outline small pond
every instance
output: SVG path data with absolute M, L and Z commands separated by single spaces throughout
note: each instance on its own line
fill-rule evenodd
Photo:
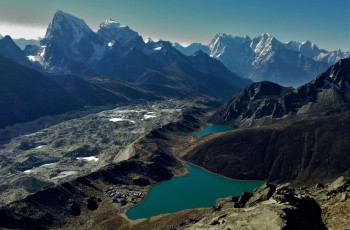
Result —
M 196 133 L 197 138 L 198 137 L 200 137 L 213 133 L 224 132 L 234 130 L 234 128 L 228 126 L 222 125 L 212 125 Z

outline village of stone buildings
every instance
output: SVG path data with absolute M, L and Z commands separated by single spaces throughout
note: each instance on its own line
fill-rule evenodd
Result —
M 144 195 L 142 191 L 135 190 L 135 189 L 126 185 L 122 185 L 119 187 L 110 187 L 105 190 L 105 196 L 110 197 L 113 203 L 117 203 L 121 205 L 121 206 L 125 206 L 126 204 L 131 203 L 135 204 L 142 200 L 142 199 Z

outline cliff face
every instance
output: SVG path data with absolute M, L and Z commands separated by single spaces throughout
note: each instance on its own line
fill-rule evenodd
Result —
M 350 175 L 350 157 L 349 152 L 350 142 L 348 141 L 350 136 L 350 116 L 332 116 L 300 121 L 288 124 L 269 126 L 257 128 L 239 130 L 218 134 L 209 135 L 196 141 L 185 153 L 183 157 L 184 159 L 201 166 L 213 172 L 237 179 L 265 180 L 278 183 L 289 182 L 296 184 L 312 184 L 333 179 L 342 175 Z

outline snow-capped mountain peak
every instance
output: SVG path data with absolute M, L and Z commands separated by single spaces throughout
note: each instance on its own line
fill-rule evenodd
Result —
M 265 34 L 262 34 L 258 37 L 254 39 L 253 40 L 251 43 L 251 48 L 253 48 L 255 53 L 259 55 L 265 55 L 270 51 L 271 51 L 273 46 L 277 41 L 271 34 L 267 33 L 263 33 Z
M 144 38 L 143 39 L 144 43 L 147 43 L 145 44 L 150 43 L 154 42 L 154 40 L 150 37 L 149 36 Z
M 100 24 L 99 28 L 106 27 L 111 27 L 109 28 L 113 27 L 120 28 L 128 27 L 128 26 L 120 24 L 120 23 L 112 19 L 108 19 L 106 20 Z
M 74 16 L 64 12 L 60 10 L 58 10 L 55 14 L 46 32 L 45 39 L 49 39 L 54 36 L 58 36 L 66 38 L 69 37 L 69 39 L 74 41 L 75 43 L 79 43 L 83 37 L 93 33 L 93 32 L 82 19 L 80 19 Z
M 129 26 L 123 25 L 116 21 L 112 19 L 108 19 L 101 23 L 97 32 L 98 35 L 107 43 L 114 41 L 118 44 L 122 46 L 138 47 L 138 48 L 142 47 L 144 43 L 142 37 L 136 32 L 130 29 Z
M 65 71 L 66 67 L 72 65 L 80 65 L 76 63 L 90 63 L 101 59 L 105 52 L 105 45 L 103 40 L 97 36 L 83 20 L 60 10 L 57 10 L 53 18 L 47 29 L 45 37 L 40 42 L 40 46 L 36 55 L 30 55 L 30 61 L 38 62 L 46 69 L 50 71 Z M 83 70 L 85 64 L 81 64 Z

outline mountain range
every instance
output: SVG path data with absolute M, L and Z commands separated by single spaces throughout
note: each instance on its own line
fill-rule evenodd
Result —
M 206 96 L 222 99 L 228 98 L 233 93 L 250 83 L 248 79 L 243 79 L 231 72 L 219 61 L 202 52 L 189 56 L 184 55 L 173 47 L 171 43 L 163 41 L 144 43 L 142 37 L 128 27 L 120 24 L 110 19 L 102 23 L 98 32 L 94 32 L 80 19 L 61 11 L 57 11 L 47 30 L 46 36 L 40 42 L 40 46 L 33 44 L 27 45 L 23 51 L 8 35 L 0 39 L 0 51 L 2 66 L 2 73 L 1 78 L 3 82 L 0 92 L 5 96 L 0 98 L 2 116 L 0 128 L 20 122 L 32 120 L 41 116 L 57 114 L 80 108 L 84 106 L 96 106 L 120 103 L 143 99 L 150 100 L 157 100 L 167 97 L 179 97 Z M 29 98 L 29 93 L 36 89 L 35 97 Z M 7 100 L 10 98 L 18 98 L 15 100 Z M 50 108 L 56 104 L 58 108 Z M 14 67 L 17 71 L 13 72 Z
M 47 30 L 45 37 L 39 41 L 35 40 L 15 39 L 14 42 L 24 51 L 29 59 L 43 68 L 47 71 L 57 73 L 71 73 L 83 76 L 105 76 L 119 78 L 121 73 L 126 71 L 119 68 L 120 63 L 126 63 L 125 59 L 130 60 L 135 53 L 130 54 L 131 50 L 136 49 L 146 55 L 139 60 L 139 66 L 133 66 L 143 78 L 151 78 L 162 73 L 163 78 L 168 79 L 171 74 L 154 66 L 148 66 L 150 54 L 160 50 L 158 43 L 165 43 L 165 41 L 154 42 L 151 38 L 142 38 L 136 31 L 111 19 L 106 20 L 100 24 L 97 32 L 92 31 L 83 20 L 59 10 L 55 14 Z M 220 61 L 232 72 L 245 79 L 249 79 L 255 82 L 262 81 L 271 81 L 281 85 L 297 87 L 308 82 L 339 60 L 350 56 L 350 52 L 342 52 L 341 50 L 329 51 L 320 48 L 315 44 L 309 41 L 301 43 L 294 41 L 283 43 L 268 33 L 262 34 L 256 38 L 234 36 L 223 33 L 218 33 L 209 44 L 193 43 L 185 47 L 178 43 L 171 43 L 173 47 L 186 56 L 192 56 L 199 50 Z M 174 83 L 171 78 L 170 82 L 179 89 L 179 82 Z M 176 52 L 169 46 L 165 46 L 172 54 Z M 137 75 L 132 81 L 123 76 L 124 80 L 131 82 L 137 79 Z M 186 58 L 177 55 L 178 58 L 187 62 Z M 140 71 L 146 69 L 151 71 Z
M 85 77 L 106 77 L 135 84 L 160 96 L 171 96 L 202 95 L 207 95 L 218 98 L 226 98 L 237 90 L 250 83 L 248 79 L 243 79 L 231 72 L 221 63 L 205 54 L 195 54 L 191 56 L 184 55 L 173 47 L 169 42 L 162 41 L 145 43 L 140 35 L 126 26 L 120 24 L 111 19 L 102 22 L 96 34 L 89 28 L 83 20 L 58 10 L 54 16 L 48 28 L 45 36 L 40 42 L 40 47 L 26 49 L 29 59 L 40 66 L 46 71 L 53 73 L 70 73 Z
M 26 46 L 24 50 L 18 47 L 12 39 L 7 35 L 0 40 L 0 55 L 30 69 L 34 70 L 58 83 L 80 106 L 110 104 L 144 98 L 153 99 L 168 97 L 178 97 L 207 96 L 222 100 L 228 98 L 233 94 L 254 81 L 267 80 L 286 85 L 298 85 L 309 80 L 328 67 L 330 63 L 349 54 L 339 51 L 329 52 L 318 48 L 315 44 L 308 42 L 304 43 L 290 42 L 285 44 L 268 34 L 263 34 L 257 38 L 241 37 L 235 37 L 225 34 L 218 34 L 207 47 L 197 42 L 185 48 L 179 44 L 160 40 L 156 42 L 149 38 L 144 40 L 139 34 L 128 27 L 110 19 L 101 23 L 97 32 L 93 31 L 83 20 L 59 10 L 55 14 L 47 29 L 45 37 L 41 39 L 39 45 L 31 44 Z M 282 92 L 293 90 L 282 88 Z M 263 85 L 271 83 L 255 83 Z
M 191 55 L 196 51 L 201 50 L 224 63 L 231 71 L 236 73 L 243 77 L 248 78 L 254 81 L 271 81 L 286 86 L 299 86 L 306 83 L 342 58 L 349 57 L 350 52 L 342 52 L 341 50 L 331 51 L 327 51 L 323 49 L 319 49 L 315 44 L 309 41 L 302 43 L 292 41 L 287 43 L 283 43 L 268 33 L 262 34 L 256 38 L 234 36 L 222 33 L 216 35 L 208 45 L 204 45 L 199 43 L 193 43 L 186 47 L 182 46 L 178 43 L 174 43 L 175 48 L 187 55 Z

